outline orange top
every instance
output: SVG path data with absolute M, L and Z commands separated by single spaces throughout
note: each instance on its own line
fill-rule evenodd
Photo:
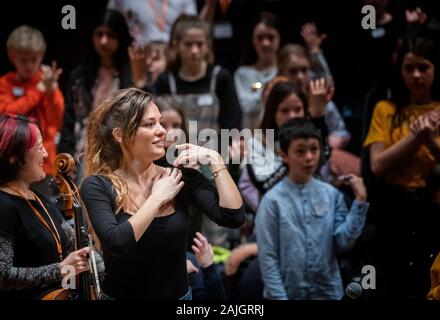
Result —
M 373 143 L 380 142 L 384 144 L 385 149 L 387 149 L 397 142 L 410 134 L 410 124 L 424 114 L 440 107 L 440 102 L 435 102 L 424 105 L 410 105 L 401 110 L 407 118 L 398 128 L 392 128 L 392 119 L 397 110 L 393 103 L 384 100 L 379 102 L 376 106 L 374 110 L 368 134 L 363 145 L 365 148 L 371 146 Z M 426 146 L 421 145 L 414 153 L 405 159 L 401 159 L 400 163 L 388 171 L 384 177 L 387 182 L 408 188 L 417 188 L 425 186 L 426 177 L 435 165 L 435 160 Z M 437 137 L 437 142 L 440 143 L 440 137 Z
M 47 174 L 54 174 L 52 166 L 56 155 L 56 146 L 55 141 L 56 135 L 61 128 L 63 120 L 64 108 L 64 98 L 61 92 L 58 88 L 50 94 L 43 93 L 36 87 L 42 77 L 42 72 L 38 71 L 32 78 L 22 82 L 17 80 L 16 72 L 10 72 L 0 77 L 0 113 L 6 113 L 19 114 L 27 116 L 32 116 L 39 122 L 41 130 L 44 145 L 48 153 L 48 156 L 44 164 L 44 169 Z

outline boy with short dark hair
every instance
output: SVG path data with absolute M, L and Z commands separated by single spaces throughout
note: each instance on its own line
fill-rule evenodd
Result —
M 50 66 L 41 65 L 46 48 L 46 44 L 43 36 L 40 31 L 31 27 L 24 25 L 13 30 L 9 36 L 6 45 L 9 58 L 16 70 L 3 75 L 0 79 L 0 113 L 18 114 L 20 115 L 31 116 L 36 119 L 39 123 L 43 139 L 43 143 L 48 153 L 48 157 L 45 159 L 44 168 L 46 174 L 53 174 L 53 164 L 56 154 L 55 138 L 57 133 L 60 129 L 62 124 L 64 109 L 64 98 L 58 86 L 58 79 L 62 71 L 58 69 L 55 62 Z
M 282 158 L 288 168 L 288 175 L 264 195 L 256 215 L 256 233 L 259 250 L 260 267 L 265 287 L 264 296 L 268 299 L 341 299 L 343 295 L 342 279 L 336 255 L 351 248 L 362 231 L 369 205 L 366 201 L 367 195 L 362 179 L 354 175 L 349 175 L 344 178 L 346 184 L 350 185 L 356 198 L 348 212 L 342 194 L 331 185 L 318 180 L 313 177 L 320 160 L 321 144 L 320 133 L 308 119 L 291 119 L 279 129 L 279 138 Z

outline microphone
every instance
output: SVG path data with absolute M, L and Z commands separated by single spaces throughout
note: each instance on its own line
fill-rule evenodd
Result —
M 345 295 L 343 299 L 344 300 L 354 300 L 358 298 L 362 295 L 362 287 L 359 282 L 354 281 L 350 283 L 349 283 L 346 288 L 345 291 Z M 351 299 L 349 299 L 345 298 L 347 297 Z

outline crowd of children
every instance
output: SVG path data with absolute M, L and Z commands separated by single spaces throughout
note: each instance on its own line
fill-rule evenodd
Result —
M 212 22 L 216 11 L 227 12 L 231 1 L 205 1 L 199 16 L 194 1 L 144 1 L 141 7 L 136 1 L 115 1 L 90 25 L 84 58 L 66 77 L 66 87 L 60 88 L 58 82 L 63 73 L 55 61 L 48 65 L 42 64 L 47 45 L 42 32 L 25 24 L 11 31 L 6 44 L 7 55 L 15 69 L 0 77 L 0 114 L 35 120 L 41 132 L 42 142 L 47 153 L 43 166 L 47 178 L 31 185 L 33 189 L 54 199 L 49 181 L 54 175 L 54 160 L 57 153 L 71 153 L 77 162 L 77 183 L 81 186 L 84 176 L 88 177 L 81 188 L 88 209 L 96 208 L 97 183 L 105 186 L 105 202 L 114 217 L 103 219 L 99 212 L 89 212 L 108 266 L 102 299 L 123 298 L 129 288 L 131 297 L 154 297 L 190 299 L 343 299 L 346 284 L 359 275 L 363 264 L 372 264 L 377 270 L 377 293 L 369 294 L 369 298 L 397 297 L 404 299 L 440 299 L 440 236 L 435 232 L 439 222 L 440 100 L 440 45 L 427 15 L 420 10 L 407 10 L 405 22 L 411 32 L 396 36 L 393 17 L 385 11 L 387 1 L 378 1 L 381 33 L 372 34 L 373 40 L 395 38 L 395 47 L 388 50 L 381 41 L 383 70 L 372 69 L 362 88 L 352 94 L 360 96 L 367 127 L 361 129 L 363 151 L 346 150 L 354 136 L 346 124 L 341 109 L 333 99 L 337 85 L 322 47 L 325 37 L 313 22 L 304 24 L 298 32 L 305 45 L 285 42 L 277 15 L 262 11 L 252 24 L 249 45 L 238 68 L 218 63 L 240 57 L 214 57 L 214 42 L 231 31 L 232 25 L 220 27 Z M 185 186 L 179 197 L 181 172 L 175 168 L 167 185 L 171 188 L 159 212 L 174 208 L 158 220 L 183 214 L 187 225 L 178 236 L 186 239 L 188 279 L 183 279 L 183 256 L 179 250 L 179 264 L 172 267 L 151 261 L 151 274 L 143 279 L 152 285 L 146 296 L 136 283 L 124 284 L 121 277 L 144 249 L 154 261 L 160 250 L 145 239 L 150 236 L 158 246 L 163 226 L 141 224 L 130 212 L 147 217 L 149 210 L 135 203 L 152 195 L 151 186 L 131 203 L 123 201 L 125 192 L 130 201 L 129 180 L 115 178 L 125 168 L 118 161 L 137 160 L 142 151 L 122 143 L 136 132 L 148 132 L 157 124 L 142 123 L 143 111 L 158 123 L 153 136 L 163 141 L 165 153 L 183 151 L 176 144 L 186 144 L 195 122 L 197 133 L 204 129 L 251 129 L 253 134 L 227 144 L 230 158 L 241 163 L 218 167 L 207 148 L 187 146 L 178 159 L 197 151 L 208 163 L 191 164 L 182 169 Z M 148 157 L 155 167 L 175 167 L 163 153 Z M 1 284 L 6 279 L 5 254 L 0 248 L 0 291 L 7 289 Z M 227 189 L 240 192 L 243 203 L 225 193 Z M 176 276 L 176 288 L 161 288 L 161 283 L 171 284 Z M 114 229 L 124 235 L 125 240 L 113 238 Z M 0 124 L 0 131 L 4 138 L 8 129 Z M 0 136 L 0 152 L 7 145 Z M 109 202 L 116 193 L 117 207 Z M 152 93 L 154 97 L 144 96 L 141 90 Z M 149 14 L 139 14 L 153 5 Z M 366 230 L 373 230 L 373 236 L 368 238 Z M 99 178 L 98 174 L 111 177 L 107 180 Z M 0 234 L 8 232 L 0 224 Z M 188 281 L 191 289 L 182 291 Z M 127 120 L 125 111 L 134 116 Z M 173 259 L 164 254 L 168 264 Z M 147 108 L 143 103 L 159 107 Z M 231 175 L 222 176 L 223 169 Z

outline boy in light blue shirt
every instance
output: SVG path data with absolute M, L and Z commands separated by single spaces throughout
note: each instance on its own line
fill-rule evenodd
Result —
M 321 140 L 320 133 L 309 120 L 302 118 L 290 120 L 280 128 L 279 137 L 282 158 L 289 170 L 288 175 L 269 191 L 263 197 L 256 216 L 256 234 L 259 251 L 259 260 L 264 286 L 264 297 L 268 299 L 341 299 L 344 293 L 337 255 L 351 248 L 362 232 L 368 208 L 366 189 L 361 178 L 351 174 L 345 177 L 345 183 L 351 186 L 356 199 L 348 212 L 342 195 L 336 188 L 313 177 L 320 160 Z

